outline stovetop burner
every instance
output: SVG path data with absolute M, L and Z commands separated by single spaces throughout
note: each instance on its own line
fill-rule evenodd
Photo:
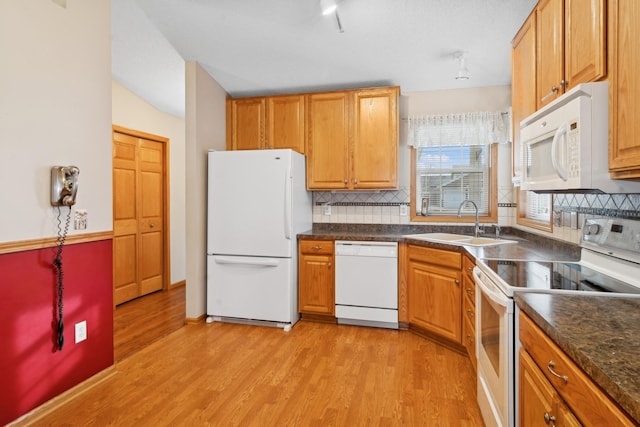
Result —
M 606 292 L 630 294 L 640 294 L 640 288 L 614 278 L 577 263 L 530 261 L 489 261 L 485 260 L 484 263 L 508 285 L 519 290 L 537 290 L 541 291 L 552 290 L 563 290 L 597 292 Z
M 507 296 L 511 296 L 516 291 L 543 292 L 597 292 L 610 295 L 640 297 L 640 221 L 608 218 L 591 218 L 584 222 L 582 230 L 582 250 L 580 262 L 558 262 L 534 260 L 526 261 L 500 260 L 482 260 L 477 267 L 492 278 Z

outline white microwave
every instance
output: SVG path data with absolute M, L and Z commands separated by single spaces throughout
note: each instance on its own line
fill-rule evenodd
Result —
M 608 82 L 593 82 L 578 85 L 521 122 L 521 189 L 544 193 L 574 192 L 609 193 L 640 193 L 640 184 L 636 182 L 610 179 L 608 167 L 608 110 Z

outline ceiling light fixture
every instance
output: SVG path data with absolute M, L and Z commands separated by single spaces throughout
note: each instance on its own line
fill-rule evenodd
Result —
M 470 77 L 470 73 L 467 67 L 466 62 L 466 57 L 467 53 L 462 51 L 458 51 L 453 54 L 454 60 L 458 62 L 460 66 L 455 76 L 455 80 L 468 80 Z
M 337 5 L 336 0 L 320 0 L 321 9 L 323 15 L 328 15 L 336 11 L 337 9 Z
M 338 27 L 339 32 L 342 33 L 344 32 L 340 18 L 338 14 L 337 5 L 337 0 L 320 0 L 320 4 L 323 15 L 327 16 L 333 13 L 335 17 Z

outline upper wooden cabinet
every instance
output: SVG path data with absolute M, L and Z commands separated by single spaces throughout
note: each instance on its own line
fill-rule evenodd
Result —
M 640 11 L 637 0 L 610 0 L 608 4 L 609 28 L 609 55 L 610 109 L 609 113 L 610 133 L 609 166 L 613 178 L 640 178 L 640 122 L 638 118 L 640 114 L 640 81 L 637 77 L 637 73 L 640 68 L 640 50 L 637 46 L 637 42 L 640 38 Z
M 385 88 L 365 89 L 342 92 L 322 93 L 309 95 L 307 110 L 308 137 L 307 142 L 308 157 L 307 172 L 307 188 L 315 190 L 397 189 L 398 150 L 399 130 L 398 105 L 399 87 L 387 87 Z
M 606 15 L 605 0 L 541 0 L 535 8 L 537 41 L 537 109 L 555 99 L 567 90 L 581 83 L 598 80 L 606 75 Z
M 520 122 L 536 111 L 536 14 L 532 12 L 512 41 L 512 125 L 513 133 L 512 156 L 512 181 L 519 186 L 521 174 L 520 129 Z
M 307 189 L 345 189 L 349 183 L 349 141 L 350 105 L 348 92 L 309 94 L 307 109 L 308 121 L 307 159 Z
M 258 149 L 265 148 L 266 102 L 266 98 L 244 98 L 242 99 L 227 99 L 227 149 L 232 150 L 239 150 Z
M 304 154 L 305 140 L 305 95 L 286 95 L 281 96 L 232 99 L 227 99 L 227 149 L 232 150 L 259 149 L 273 149 L 290 148 Z

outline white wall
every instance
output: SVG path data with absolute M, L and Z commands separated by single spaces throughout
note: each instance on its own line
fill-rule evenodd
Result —
M 116 81 L 112 81 L 112 124 L 168 138 L 170 139 L 169 146 L 170 165 L 169 169 L 170 187 L 170 236 L 171 280 L 172 284 L 186 279 L 186 258 L 185 191 L 185 120 L 181 118 L 160 111 L 127 89 Z
M 206 313 L 206 223 L 207 153 L 209 149 L 224 150 L 226 146 L 226 92 L 197 62 L 189 61 L 186 65 L 186 208 L 186 241 L 187 247 L 186 274 L 186 318 L 195 319 Z
M 0 242 L 16 241 L 51 237 L 56 234 L 55 209 L 50 206 L 50 167 L 56 165 L 76 165 L 81 169 L 76 208 L 88 210 L 88 228 L 81 233 L 112 230 L 111 137 L 111 73 L 110 0 L 70 1 L 65 9 L 49 0 L 21 0 L 0 2 L 0 170 L 2 210 L 0 224 Z

